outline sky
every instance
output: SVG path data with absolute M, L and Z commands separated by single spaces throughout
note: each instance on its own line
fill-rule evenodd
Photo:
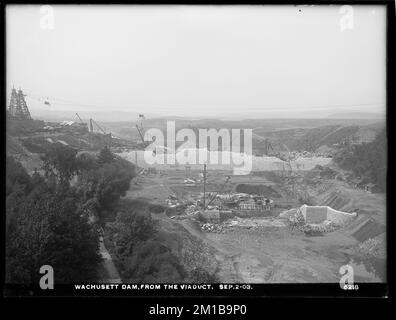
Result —
M 103 6 L 53 6 L 53 29 L 43 28 L 41 24 L 45 15 L 37 5 L 9 5 L 6 11 L 7 106 L 12 85 L 23 90 L 32 115 L 80 112 L 84 116 L 98 115 L 121 120 L 127 113 L 142 113 L 149 116 L 214 117 L 270 118 L 295 117 L 325 117 L 332 114 L 357 112 L 385 114 L 386 92 L 386 15 L 385 8 L 380 6 L 353 6 L 353 28 L 341 30 L 346 15 L 340 6 Z M 48 97 L 51 107 L 43 103 Z

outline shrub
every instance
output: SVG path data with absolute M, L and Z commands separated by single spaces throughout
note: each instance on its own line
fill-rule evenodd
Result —
M 209 272 L 202 268 L 198 267 L 194 269 L 193 269 L 190 273 L 187 281 L 193 283 L 215 283 L 219 282 L 218 278 L 213 274 L 209 274 Z
M 185 278 L 186 274 L 184 269 L 181 265 L 176 257 L 172 254 L 171 250 L 154 239 L 151 239 L 147 241 L 136 245 L 133 253 L 131 257 L 127 259 L 126 268 L 123 274 L 123 281 L 137 283 L 174 283 L 180 282 Z
M 149 212 L 145 212 L 135 211 L 132 207 L 128 210 L 118 211 L 115 221 L 107 224 L 106 228 L 110 233 L 111 239 L 116 246 L 116 252 L 120 260 L 123 260 L 133 253 L 134 248 L 138 243 L 143 242 L 151 238 L 155 232 L 154 223 Z
M 358 253 L 362 255 L 367 258 L 380 256 L 380 246 L 381 242 L 380 241 L 376 239 L 371 238 L 359 244 L 357 248 Z
M 80 215 L 77 206 L 76 195 L 70 187 L 64 186 L 51 189 L 46 183 L 38 184 L 29 194 L 17 194 L 18 202 L 10 202 L 16 193 L 11 193 L 7 207 L 7 215 L 8 219 L 6 245 L 6 282 L 11 283 L 37 283 L 40 276 L 38 270 L 42 265 L 49 264 L 54 268 L 57 283 L 69 283 L 86 280 L 95 279 L 96 275 L 96 269 L 100 260 L 98 252 L 98 241 L 97 234 L 87 222 L 85 218 Z

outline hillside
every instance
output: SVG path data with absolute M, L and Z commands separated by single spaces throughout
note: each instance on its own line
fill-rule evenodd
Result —
M 265 139 L 269 139 L 273 145 L 284 150 L 287 148 L 291 151 L 299 151 L 320 152 L 320 148 L 330 150 L 327 148 L 335 149 L 346 144 L 355 143 L 369 142 L 373 140 L 375 136 L 381 129 L 384 126 L 379 124 L 377 125 L 354 125 L 350 126 L 336 125 L 329 125 L 311 128 L 297 128 L 272 131 L 268 131 L 263 128 L 254 130 L 253 141 L 253 145 L 259 148 Z
M 119 271 L 124 283 L 148 283 L 191 282 L 198 283 L 215 281 L 215 275 L 218 266 L 215 257 L 215 251 L 202 240 L 206 237 L 196 222 L 190 221 L 179 222 L 169 219 L 163 212 L 164 208 L 160 206 L 155 206 L 143 201 L 131 201 L 125 198 L 124 205 L 136 211 L 127 211 L 122 221 L 116 218 L 116 222 L 107 224 L 105 241 Z M 140 241 L 126 241 L 132 232 L 137 233 L 147 227 L 151 230 L 149 235 Z M 137 211 L 144 212 L 145 218 L 135 219 Z M 139 228 L 135 230 L 127 229 L 133 224 L 139 224 Z M 144 223 L 150 226 L 145 227 Z
M 334 161 L 343 169 L 352 171 L 358 183 L 363 184 L 373 183 L 378 191 L 385 191 L 386 187 L 387 161 L 387 138 L 386 131 L 384 128 L 372 142 L 348 146 L 339 151 L 334 158 Z

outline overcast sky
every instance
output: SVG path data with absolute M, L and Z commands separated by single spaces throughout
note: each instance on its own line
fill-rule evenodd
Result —
M 354 6 L 354 28 L 340 31 L 340 6 L 329 6 L 132 6 L 54 6 L 54 29 L 40 28 L 40 6 L 8 6 L 6 18 L 7 92 L 8 96 L 13 85 L 26 91 L 29 106 L 33 115 L 44 110 L 80 112 L 84 114 L 118 111 L 181 116 L 224 117 L 228 115 L 241 115 L 245 117 L 280 117 L 325 116 L 331 113 L 352 111 L 385 113 L 385 9 L 378 6 Z M 50 107 L 43 104 L 43 97 L 49 97 Z

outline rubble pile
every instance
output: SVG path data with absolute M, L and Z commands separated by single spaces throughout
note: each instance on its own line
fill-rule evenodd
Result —
M 339 227 L 331 221 L 326 220 L 326 221 L 320 224 L 308 224 L 304 226 L 302 231 L 307 235 L 320 235 L 334 231 Z
M 283 220 L 271 217 L 261 218 L 253 218 L 245 219 L 237 217 L 235 217 L 235 218 L 224 223 L 228 226 L 250 228 L 271 227 L 277 227 L 277 228 L 286 226 L 285 222 Z
M 255 229 L 273 227 L 277 228 L 286 227 L 285 221 L 278 219 L 274 218 L 256 219 L 246 219 L 235 217 L 236 218 L 225 221 L 221 223 L 201 223 L 200 225 L 202 230 L 206 232 L 223 233 L 233 230 L 236 228 Z
M 168 205 L 168 207 L 172 208 L 180 205 L 179 199 L 176 197 L 171 195 L 165 200 L 167 205 Z
M 192 205 L 188 205 L 185 210 L 185 214 L 187 215 L 191 215 L 196 214 L 199 212 L 198 206 L 193 204 Z
M 206 223 L 202 223 L 204 224 L 200 224 L 201 229 L 206 232 L 220 233 L 224 233 L 226 231 L 223 224 L 218 224 Z
M 288 223 L 290 228 L 299 230 L 303 232 L 308 236 L 313 235 L 322 235 L 326 233 L 332 232 L 338 229 L 340 226 L 332 221 L 326 220 L 320 223 L 306 223 L 304 218 L 301 213 L 302 212 L 297 211 L 296 213 L 288 217 Z

